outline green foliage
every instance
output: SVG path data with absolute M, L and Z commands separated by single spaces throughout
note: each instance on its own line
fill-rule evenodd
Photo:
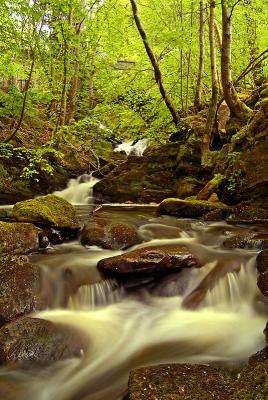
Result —
M 243 172 L 239 169 L 232 172 L 229 176 L 227 180 L 226 189 L 228 192 L 228 193 L 232 195 L 233 194 L 237 191 L 241 184 L 241 180 L 243 176 Z
M 62 153 L 49 146 L 45 146 L 34 149 L 30 149 L 25 147 L 14 147 L 10 144 L 0 143 L 0 158 L 7 159 L 13 158 L 15 160 L 19 160 L 22 165 L 26 165 L 22 169 L 20 176 L 22 179 L 39 181 L 38 177 L 41 172 L 51 175 L 53 175 L 54 170 L 53 163 L 55 159 L 59 159 L 63 157 Z M 0 174 L 1 176 L 1 169 Z

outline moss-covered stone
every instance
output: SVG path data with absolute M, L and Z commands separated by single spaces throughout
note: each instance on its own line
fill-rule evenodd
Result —
M 103 248 L 108 249 L 124 249 L 131 246 L 135 244 L 141 243 L 141 239 L 139 237 L 137 233 L 137 229 L 129 223 L 119 222 L 112 222 L 103 218 L 95 217 L 81 230 L 81 243 L 84 245 L 96 245 Z
M 7 254 L 24 254 L 38 250 L 39 246 L 39 235 L 42 231 L 40 229 L 29 223 L 16 223 L 4 222 L 0 221 L 0 253 Z
M 183 200 L 175 198 L 168 198 L 161 202 L 157 210 L 159 214 L 163 214 L 175 216 L 181 218 L 197 218 L 202 216 L 207 213 L 216 209 L 224 209 L 227 207 L 223 203 L 217 202 L 209 202 L 205 200 Z
M 24 221 L 47 225 L 54 225 L 60 227 L 78 227 L 78 222 L 76 216 L 75 209 L 69 202 L 61 198 L 54 195 L 47 195 L 36 199 L 32 199 L 20 202 L 14 205 L 12 213 L 14 218 L 18 221 Z
M 210 180 L 204 188 L 197 194 L 196 199 L 199 200 L 208 200 L 211 195 L 218 189 L 222 182 L 224 178 L 225 177 L 221 174 L 215 174 L 212 180 Z

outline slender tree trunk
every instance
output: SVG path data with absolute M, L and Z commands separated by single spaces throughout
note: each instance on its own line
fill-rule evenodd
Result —
M 223 35 L 222 40 L 221 63 L 221 71 L 223 92 L 225 100 L 231 112 L 231 116 L 234 116 L 243 120 L 251 110 L 239 99 L 232 80 L 232 61 L 231 57 L 232 45 L 232 16 L 233 8 L 231 11 L 227 9 L 228 0 L 221 0 L 222 10 L 222 25 Z
M 95 51 L 93 54 L 93 59 L 91 65 L 89 76 L 89 88 L 88 86 L 89 91 L 88 104 L 89 110 L 91 110 L 93 109 L 95 105 L 94 92 L 94 84 L 95 66 Z
M 79 74 L 80 67 L 79 56 L 79 48 L 75 48 L 75 58 L 76 58 L 74 66 L 74 72 L 72 78 L 71 77 L 70 89 L 68 97 L 69 98 L 68 105 L 68 112 L 66 116 L 66 121 L 64 122 L 68 123 L 73 119 L 76 111 L 77 105 L 77 94 L 78 90 Z
M 185 100 L 186 108 L 186 116 L 188 113 L 189 93 L 189 86 L 190 78 L 191 66 L 192 52 L 192 48 L 193 30 L 193 14 L 194 10 L 193 1 L 191 3 L 191 12 L 190 23 L 191 31 L 189 45 L 189 51 L 187 55 L 187 66 L 186 85 L 186 102 Z
M 215 120 L 217 108 L 219 90 L 218 87 L 217 69 L 216 58 L 215 31 L 215 10 L 216 4 L 214 0 L 210 1 L 209 33 L 210 53 L 211 76 L 212 86 L 212 93 L 211 98 L 206 124 L 206 133 L 204 139 L 204 146 L 208 148 L 209 146 L 210 138 L 212 130 L 215 124 Z
M 36 58 L 36 52 L 38 44 L 38 38 L 42 30 L 44 23 L 44 19 L 45 11 L 38 30 L 37 32 L 36 30 L 36 26 L 34 26 L 33 35 L 37 35 L 37 38 L 35 38 L 35 43 L 33 48 L 31 51 L 31 57 L 32 59 L 30 69 L 26 83 L 24 89 L 24 95 L 23 100 L 22 107 L 19 120 L 14 130 L 11 134 L 6 140 L 7 143 L 14 138 L 21 127 L 24 117 L 26 107 L 26 103 L 30 86 L 31 85 L 34 69 Z
M 159 88 L 160 93 L 166 105 L 172 116 L 173 121 L 176 126 L 179 121 L 179 117 L 175 107 L 172 101 L 168 95 L 163 83 L 162 74 L 158 62 L 152 49 L 148 41 L 148 39 L 138 14 L 138 10 L 137 5 L 135 0 L 130 0 L 132 8 L 134 20 L 140 35 L 143 41 L 144 46 L 151 63 L 154 70 L 154 74 L 156 82 Z
M 201 0 L 199 4 L 199 18 L 200 22 L 199 29 L 199 64 L 198 75 L 197 79 L 195 95 L 194 104 L 195 110 L 198 112 L 201 108 L 202 89 L 203 85 L 204 70 L 205 64 L 205 23 L 204 4 L 203 0 Z

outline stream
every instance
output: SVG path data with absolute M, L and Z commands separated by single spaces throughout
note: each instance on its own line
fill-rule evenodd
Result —
M 54 308 L 39 313 L 34 316 L 69 325 L 83 333 L 89 347 L 80 357 L 59 362 L 50 367 L 34 370 L 14 370 L 6 368 L 0 368 L 0 379 L 6 379 L 21 388 L 20 395 L 16 400 L 121 400 L 127 394 L 127 383 L 129 371 L 137 366 L 164 363 L 203 363 L 235 367 L 246 361 L 248 357 L 264 347 L 265 340 L 262 332 L 267 320 L 262 299 L 256 284 L 255 261 L 257 250 L 227 250 L 222 245 L 225 239 L 240 229 L 259 229 L 255 227 L 234 227 L 222 222 L 208 224 L 193 220 L 182 220 L 167 216 L 157 217 L 142 208 L 131 211 L 118 207 L 112 218 L 135 222 L 144 243 L 133 248 L 155 245 L 184 244 L 198 256 L 202 264 L 200 269 L 193 268 L 170 274 L 151 285 L 129 290 L 113 279 L 103 279 L 96 267 L 98 260 L 120 254 L 124 251 L 103 250 L 97 247 L 82 247 L 78 241 L 52 247 L 45 251 L 30 256 L 32 262 L 41 266 L 45 275 L 53 282 L 59 294 L 62 289 L 59 270 L 64 267 L 92 274 L 92 284 L 81 287 L 71 299 L 65 309 L 58 308 L 57 295 L 53 301 Z M 78 185 L 74 180 L 65 193 L 57 193 L 78 204 L 89 198 L 92 180 L 88 179 Z M 197 287 L 202 287 L 204 291 L 200 307 L 184 307 Z

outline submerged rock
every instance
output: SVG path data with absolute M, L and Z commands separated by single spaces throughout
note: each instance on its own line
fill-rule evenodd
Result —
M 43 298 L 41 288 L 41 274 L 39 268 L 32 265 L 26 256 L 1 256 L 0 261 L 0 326 L 9 321 L 23 315 L 46 308 L 46 304 Z
M 22 317 L 6 325 L 0 329 L 0 364 L 6 364 L 17 367 L 26 368 L 33 367 L 37 365 L 45 365 L 68 358 L 75 357 L 81 357 L 82 352 L 85 348 L 85 343 L 81 336 L 76 332 L 65 326 L 59 324 L 55 324 L 46 320 L 36 318 Z
M 231 397 L 232 383 L 230 375 L 225 370 L 205 365 L 175 364 L 163 365 L 144 367 L 131 371 L 129 379 L 129 399 L 132 400 L 207 400 L 229 400 Z
M 179 270 L 183 268 L 198 267 L 200 266 L 197 257 L 190 252 L 186 246 L 176 245 L 171 245 L 169 246 L 164 246 L 154 247 L 152 246 L 139 249 L 117 256 L 104 259 L 100 261 L 97 266 L 100 271 L 113 276 L 140 276 L 145 275 L 158 276 L 162 274 Z
M 265 249 L 268 248 L 268 234 L 262 233 L 254 233 L 250 232 L 250 233 L 239 234 L 235 236 L 229 238 L 225 240 L 223 244 L 226 248 L 230 249 L 235 248 L 261 249 Z
M 168 198 L 162 201 L 157 210 L 159 214 L 163 214 L 175 216 L 179 218 L 197 218 L 202 216 L 213 210 L 221 210 L 226 208 L 225 204 L 220 203 L 216 203 L 200 200 L 183 200 L 175 198 Z
M 29 223 L 17 223 L 1 222 L 0 220 L 0 253 L 17 254 L 24 254 L 38 250 L 39 246 L 39 236 L 42 230 Z
M 100 217 L 93 217 L 91 221 L 87 225 L 82 228 L 80 241 L 84 245 L 95 245 L 101 247 L 105 249 L 124 249 L 131 246 L 142 242 L 138 235 L 136 228 L 130 224 L 122 222 L 112 222 Z
M 67 227 L 74 228 L 78 227 L 78 222 L 76 216 L 75 208 L 67 201 L 61 198 L 54 195 L 47 195 L 36 199 L 32 199 L 20 202 L 15 204 L 13 208 L 12 214 L 14 218 L 18 221 L 35 223 L 45 225 L 53 225 L 59 227 Z

